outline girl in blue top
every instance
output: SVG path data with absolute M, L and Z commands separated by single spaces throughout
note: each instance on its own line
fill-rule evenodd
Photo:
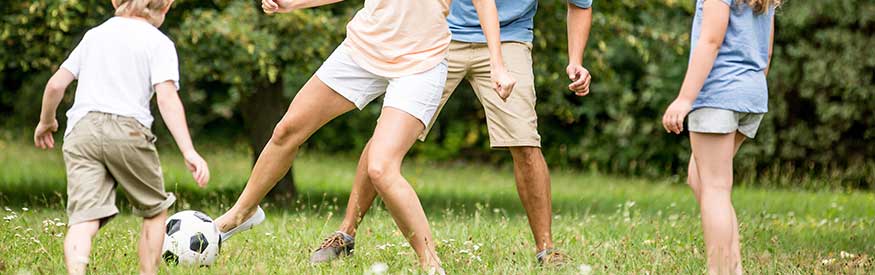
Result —
M 692 150 L 688 171 L 688 183 L 692 189 L 700 206 L 704 238 L 706 245 L 708 270 L 710 274 L 742 274 L 737 217 L 731 202 L 731 190 L 733 179 L 732 161 L 735 153 L 745 138 L 754 138 L 760 122 L 767 109 L 767 89 L 766 76 L 768 71 L 773 39 L 774 10 L 781 0 L 698 0 L 691 36 L 691 56 L 687 73 L 678 96 L 667 109 L 662 122 L 666 131 L 677 134 L 683 132 L 683 122 L 689 113 L 688 123 Z

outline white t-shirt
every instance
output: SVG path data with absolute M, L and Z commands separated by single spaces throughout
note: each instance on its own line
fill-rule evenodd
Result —
M 154 92 L 154 85 L 167 81 L 173 81 L 178 91 L 179 85 L 178 57 L 173 42 L 157 28 L 145 21 L 122 17 L 113 17 L 102 24 L 89 30 L 61 67 L 71 72 L 78 80 L 74 103 L 71 109 L 67 111 L 68 125 L 64 136 L 69 134 L 78 121 L 91 111 L 95 111 L 135 118 L 146 127 L 150 128 L 153 121 L 149 105 Z

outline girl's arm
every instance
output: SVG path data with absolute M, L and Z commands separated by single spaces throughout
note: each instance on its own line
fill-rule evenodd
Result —
M 340 2 L 344 0 L 262 0 L 262 7 L 264 12 L 268 14 L 276 13 L 277 12 L 282 13 L 286 13 L 297 9 L 301 9 L 320 6 Z
M 54 148 L 54 141 L 52 133 L 57 131 L 58 127 L 58 123 L 56 119 L 56 111 L 58 106 L 64 95 L 66 89 L 76 77 L 70 71 L 62 67 L 51 77 L 46 86 L 43 97 L 40 118 L 40 120 L 35 130 L 34 137 L 34 143 L 37 148 L 46 149 Z
M 209 180 L 210 175 L 207 163 L 203 159 L 196 151 L 191 140 L 187 124 L 183 105 L 179 97 L 175 86 L 172 81 L 165 81 L 154 86 L 157 94 L 157 101 L 159 110 L 166 125 L 183 155 L 187 167 L 200 187 L 204 187 Z
M 764 73 L 768 76 L 768 74 L 772 57 L 773 51 L 775 26 L 774 19 L 774 15 L 771 20 L 770 42 L 769 43 L 768 57 L 767 66 Z
M 592 8 L 581 8 L 569 2 L 567 4 L 567 25 L 568 47 L 568 55 L 569 59 L 566 71 L 572 83 L 567 87 L 578 96 L 583 96 L 588 95 L 591 78 L 589 72 L 582 64 L 584 53 L 591 29 L 592 15 Z
M 724 39 L 728 25 L 730 13 L 730 6 L 722 1 L 708 0 L 703 3 L 703 19 L 700 37 L 692 54 L 691 60 L 678 96 L 667 109 L 663 117 L 663 125 L 667 132 L 679 134 L 683 131 L 683 122 L 703 86 L 705 81 L 710 73 Z
M 490 52 L 491 78 L 492 78 L 493 88 L 503 100 L 508 99 L 517 81 L 511 77 L 504 64 L 501 48 L 500 31 L 497 9 L 494 0 L 471 0 L 478 15 L 482 30 L 486 38 L 488 47 Z

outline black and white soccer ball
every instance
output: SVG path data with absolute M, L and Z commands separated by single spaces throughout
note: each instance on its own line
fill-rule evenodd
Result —
M 166 233 L 163 245 L 163 252 L 162 256 L 165 261 L 170 264 L 178 264 L 190 266 L 208 266 L 214 263 L 218 256 L 221 246 L 220 234 L 210 217 L 200 211 L 186 210 L 175 214 L 169 217 L 166 222 Z

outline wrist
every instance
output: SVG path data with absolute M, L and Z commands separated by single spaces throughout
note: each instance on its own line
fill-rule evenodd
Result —
M 194 156 L 198 155 L 198 154 L 194 148 L 191 148 L 182 150 L 181 149 L 183 156 L 187 158 L 187 157 Z

